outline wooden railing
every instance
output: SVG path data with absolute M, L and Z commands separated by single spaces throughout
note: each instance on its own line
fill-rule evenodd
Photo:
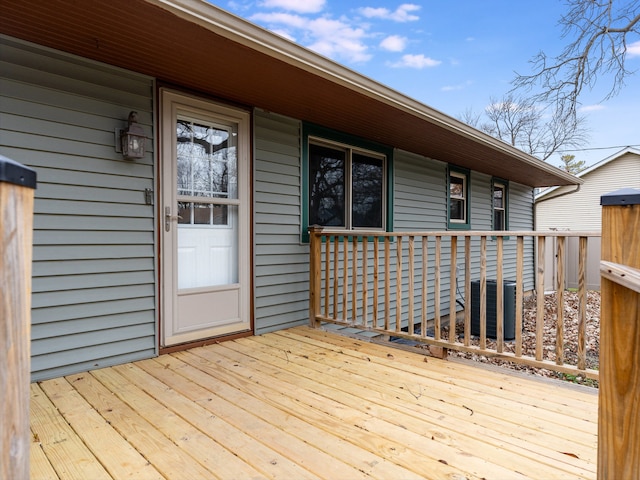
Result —
M 598 380 L 597 353 L 588 350 L 586 267 L 588 239 L 600 236 L 599 232 L 451 232 L 348 232 L 310 227 L 310 319 L 312 326 L 333 323 L 392 337 L 404 338 L 440 348 L 502 358 L 514 362 Z M 566 244 L 569 237 L 577 237 L 579 242 L 577 257 L 579 284 L 577 291 L 578 306 L 571 316 L 578 319 L 574 344 L 569 343 L 565 326 L 568 293 L 564 289 Z M 545 272 L 545 251 L 547 239 L 555 239 L 556 261 L 555 272 Z M 543 288 L 545 276 L 553 273 L 557 279 L 555 301 L 550 306 Z M 533 317 L 524 318 L 525 304 L 535 306 Z M 510 327 L 513 338 L 507 338 L 505 327 Z M 551 335 L 553 342 L 544 343 Z
M 31 169 L 0 155 L 0 370 L 0 390 L 2 398 L 0 402 L 0 479 L 28 479 L 31 440 L 29 425 L 30 382 L 31 288 L 34 190 L 36 186 L 36 173 Z
M 640 188 L 621 190 L 601 197 L 602 211 L 602 248 L 600 265 L 602 305 L 600 346 L 601 350 L 601 371 L 599 391 L 598 440 L 598 479 L 640 478 L 640 410 L 637 405 L 640 394 Z

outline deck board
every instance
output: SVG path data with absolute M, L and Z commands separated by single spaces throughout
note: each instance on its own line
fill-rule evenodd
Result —
M 54 379 L 40 383 L 41 387 L 58 410 L 80 438 L 109 473 L 113 477 L 147 480 L 162 479 L 162 475 L 109 424 L 73 387 L 66 379 Z
M 59 413 L 49 397 L 42 390 L 39 385 L 32 384 L 30 400 L 31 420 L 31 427 L 34 438 L 38 442 L 60 479 L 89 478 L 98 480 L 112 478 L 96 459 L 74 430 Z
M 306 327 L 299 327 L 256 337 L 250 337 L 32 385 L 32 429 L 31 478 L 157 478 L 284 479 L 431 478 L 438 479 L 525 478 L 592 479 L 596 477 L 597 431 L 597 390 L 569 388 L 559 381 L 546 381 L 451 361 L 446 361 Z
M 334 373 L 340 370 L 349 372 L 349 383 L 341 384 L 341 390 L 348 393 L 357 399 L 348 406 L 358 409 L 358 399 L 368 407 L 368 412 L 376 418 L 388 418 L 392 413 L 396 417 L 403 417 L 400 426 L 413 431 L 425 432 L 445 443 L 449 440 L 466 432 L 477 418 L 491 427 L 472 437 L 465 439 L 466 451 L 454 452 L 440 450 L 442 456 L 464 457 L 464 465 L 456 465 L 461 469 L 469 467 L 473 462 L 475 455 L 482 451 L 482 458 L 491 458 L 495 456 L 495 447 L 501 447 L 504 439 L 514 435 L 513 430 L 519 426 L 513 423 L 514 414 L 511 412 L 511 424 L 505 427 L 504 436 L 492 442 L 486 436 L 495 431 L 497 422 L 505 423 L 492 413 L 504 414 L 504 410 L 498 410 L 485 402 L 480 402 L 469 395 L 465 395 L 466 400 L 462 403 L 458 397 L 438 388 L 442 383 L 420 385 L 416 373 L 396 372 L 367 371 L 367 363 L 372 361 L 372 356 L 367 356 L 361 365 L 353 364 L 351 368 L 343 362 L 333 366 L 336 370 L 327 371 L 328 382 L 333 382 Z M 512 448 L 514 455 L 494 460 L 507 468 L 514 468 L 513 460 L 520 469 L 527 461 L 528 449 L 518 448 L 516 444 Z M 566 449 L 567 441 L 547 434 L 538 439 L 539 446 L 544 446 L 552 442 L 558 450 Z M 547 449 L 547 454 L 553 457 L 553 462 L 564 461 L 564 457 L 573 458 L 562 453 Z M 314 369 L 314 373 L 305 373 L 316 382 L 322 380 L 322 366 Z M 296 345 L 276 343 L 276 357 L 279 351 L 290 351 Z M 574 446 L 577 455 L 591 455 L 590 449 L 582 449 Z M 304 350 L 302 356 L 308 358 L 309 364 L 318 364 L 318 360 L 313 358 Z M 329 356 L 320 352 L 321 361 L 325 364 L 329 361 Z M 536 469 L 544 474 L 547 468 L 537 463 Z M 473 406 L 475 418 L 471 420 L 468 405 Z M 422 421 L 429 417 L 429 423 L 423 426 L 424 430 L 419 430 Z M 506 475 L 494 468 L 494 473 L 500 478 Z M 359 382 L 358 376 L 365 376 L 367 381 Z M 574 471 L 579 465 L 571 465 L 569 470 Z M 429 449 L 433 450 L 441 445 L 430 445 Z M 376 376 L 388 377 L 380 382 Z M 485 419 L 478 417 L 484 413 L 476 410 L 484 410 Z M 280 361 L 276 368 L 285 368 Z M 517 420 L 522 420 L 522 416 L 517 412 Z M 531 442 L 530 432 L 525 442 Z M 385 408 L 389 403 L 394 411 Z M 341 348 L 342 357 L 347 349 Z M 553 466 L 548 475 L 558 467 Z M 260 342 L 260 338 L 248 340 Z M 342 394 L 341 400 L 349 398 Z M 480 408 L 480 403 L 484 404 L 484 408 Z M 371 396 L 371 392 L 375 392 L 375 396 Z M 453 416 L 454 420 L 448 420 Z

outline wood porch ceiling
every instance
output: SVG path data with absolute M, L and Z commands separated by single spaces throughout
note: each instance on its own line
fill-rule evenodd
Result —
M 227 479 L 246 478 L 406 479 L 555 478 L 596 478 L 597 391 L 490 370 L 466 364 L 445 361 L 299 326 L 289 330 L 217 344 L 152 359 L 32 384 L 31 405 L 31 478 L 105 478 Z
M 456 120 L 338 65 L 249 24 L 205 2 L 186 0 L 166 2 L 159 0 L 33 0 L 26 6 L 23 0 L 2 0 L 1 33 L 151 76 L 163 82 L 250 107 L 255 107 L 329 127 L 456 165 L 535 187 L 576 184 L 581 181 L 542 162 L 530 163 L 533 158 L 464 125 Z M 246 41 L 206 22 L 198 22 L 191 9 L 242 24 L 260 38 L 267 38 L 272 44 L 261 45 L 253 39 Z M 275 50 L 272 43 L 310 58 L 315 64 L 292 57 L 290 53 Z M 322 72 L 316 64 L 327 66 Z M 384 93 L 371 92 L 371 87 Z

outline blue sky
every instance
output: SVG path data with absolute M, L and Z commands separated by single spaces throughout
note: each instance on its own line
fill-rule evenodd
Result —
M 498 99 L 508 92 L 515 73 L 531 73 L 529 61 L 540 49 L 549 55 L 557 55 L 565 44 L 558 21 L 564 11 L 564 2 L 560 0 L 417 0 L 409 2 L 384 0 L 213 0 L 212 3 L 330 58 L 354 70 L 454 117 L 458 117 L 468 108 L 480 113 L 489 103 L 492 97 Z M 639 109 L 640 105 L 640 72 L 632 77 L 619 95 L 605 102 L 601 101 L 609 89 L 604 77 L 593 91 L 586 92 L 581 99 L 581 113 L 587 117 L 590 138 L 583 151 L 568 152 L 590 165 L 613 154 L 626 145 L 640 145 Z M 632 38 L 627 68 L 640 71 L 640 38 Z M 560 154 L 555 154 L 548 162 L 558 166 Z

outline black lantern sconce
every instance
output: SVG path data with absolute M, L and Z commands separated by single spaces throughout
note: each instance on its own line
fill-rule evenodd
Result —
M 137 123 L 137 112 L 133 111 L 129 113 L 128 122 L 128 127 L 124 130 L 119 130 L 120 151 L 125 159 L 137 159 L 145 157 L 146 136 L 143 127 Z

